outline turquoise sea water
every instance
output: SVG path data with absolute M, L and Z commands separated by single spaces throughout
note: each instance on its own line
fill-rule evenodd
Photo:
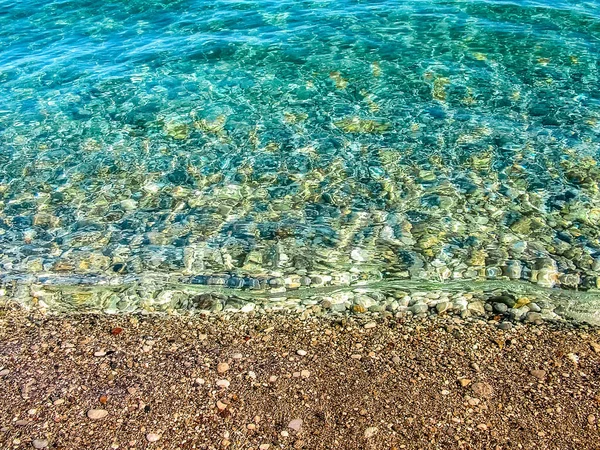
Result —
M 180 308 L 199 303 L 186 289 L 211 285 L 235 297 L 252 290 L 277 299 L 304 298 L 329 286 L 443 283 L 464 290 L 470 282 L 513 290 L 545 289 L 572 297 L 583 291 L 594 300 L 600 274 L 600 170 L 597 165 L 600 148 L 600 3 L 596 1 L 211 1 L 0 1 L 0 268 L 6 294 L 75 308 L 93 305 L 112 311 L 147 307 Z M 80 284 L 120 286 L 120 292 L 64 294 Z M 58 295 L 47 286 L 65 286 Z

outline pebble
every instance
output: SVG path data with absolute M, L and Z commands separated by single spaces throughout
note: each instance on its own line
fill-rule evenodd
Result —
M 483 398 L 491 397 L 493 394 L 493 389 L 491 385 L 487 383 L 486 383 L 479 382 L 472 385 L 472 389 L 473 393 L 479 397 L 485 397 Z
M 217 408 L 221 411 L 225 410 L 227 407 L 228 406 L 224 403 L 220 401 L 217 401 L 216 406 L 217 404 Z
M 32 444 L 35 449 L 42 449 L 47 448 L 49 443 L 48 440 L 42 439 L 36 439 L 32 441 Z
M 10 369 L 2 369 L 4 370 L 0 370 L 0 376 L 4 376 L 8 375 L 10 371 L 8 370 Z
M 539 313 L 529 311 L 526 316 L 526 321 L 532 323 L 540 321 L 542 321 L 542 315 Z
M 306 356 L 307 354 L 308 353 L 304 350 L 297 350 L 298 351 L 296 353 L 300 356 Z
M 302 419 L 296 418 L 289 422 L 288 427 L 289 428 L 297 432 L 299 432 L 303 424 L 303 423 Z
M 471 380 L 466 378 L 462 378 L 458 380 L 459 382 L 462 387 L 467 387 L 470 383 L 471 385 Z
M 217 372 L 221 374 L 222 374 L 228 371 L 230 367 L 228 363 L 222 362 L 217 365 Z
M 216 385 L 219 387 L 224 389 L 229 387 L 230 386 L 230 382 L 226 379 L 220 379 L 222 380 L 217 380 Z
M 365 430 L 364 435 L 365 438 L 368 439 L 372 437 L 378 432 L 378 428 L 376 427 L 370 427 Z
M 436 304 L 436 310 L 438 314 L 441 314 L 447 311 L 452 307 L 452 303 L 447 301 L 443 301 Z
M 493 304 L 493 308 L 494 312 L 501 314 L 503 314 L 507 312 L 508 311 L 508 307 L 506 304 L 497 302 Z
M 414 315 L 425 313 L 428 311 L 429 307 L 424 303 L 416 303 L 416 304 L 411 307 L 410 306 L 410 310 Z
M 101 409 L 89 409 L 87 413 L 88 418 L 92 420 L 97 420 L 102 419 L 108 416 L 108 411 Z
M 155 442 L 159 440 L 160 439 L 160 435 L 155 433 L 149 433 L 145 435 L 148 442 Z
M 301 373 L 301 377 L 304 378 L 309 378 L 310 376 L 310 371 L 308 370 L 302 370 Z
M 106 355 L 106 351 L 102 350 L 98 351 L 97 350 L 94 354 L 95 357 L 102 357 Z
M 530 372 L 532 376 L 533 376 L 539 380 L 544 380 L 546 377 L 546 371 L 544 370 L 531 370 Z
M 370 322 L 364 325 L 365 330 L 366 329 L 371 329 L 376 327 L 377 326 L 376 322 Z
M 270 446 L 270 444 L 264 443 L 266 444 L 262 444 L 259 446 L 259 450 L 269 450 Z

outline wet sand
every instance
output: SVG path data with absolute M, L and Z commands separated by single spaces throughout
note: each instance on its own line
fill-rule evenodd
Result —
M 493 321 L 439 317 L 433 320 L 383 319 L 375 316 L 311 317 L 304 320 L 285 314 L 186 317 L 89 315 L 58 317 L 8 306 L 0 311 L 0 448 L 105 449 L 503 449 L 600 449 L 600 329 L 583 325 L 518 325 L 504 331 Z

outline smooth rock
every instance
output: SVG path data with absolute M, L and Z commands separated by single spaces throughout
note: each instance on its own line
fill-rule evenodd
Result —
M 92 420 L 99 420 L 104 418 L 108 415 L 108 411 L 101 409 L 89 409 L 87 413 L 88 418 Z
M 448 301 L 442 301 L 436 304 L 436 310 L 438 314 L 441 314 L 447 311 L 452 308 L 452 303 Z
M 408 309 L 415 315 L 425 313 L 427 312 L 429 308 L 427 304 L 423 303 L 417 303 L 412 306 Z
M 217 365 L 217 372 L 220 374 L 222 374 L 228 371 L 230 367 L 228 363 L 222 362 Z
M 301 428 L 303 423 L 302 419 L 296 418 L 298 419 L 294 419 L 288 424 L 288 428 L 289 428 L 297 432 L 299 432 Z
M 159 440 L 161 436 L 159 434 L 153 433 L 149 433 L 147 434 L 146 435 L 146 440 L 149 442 L 155 442 Z
M 42 439 L 36 439 L 32 441 L 32 446 L 36 449 L 43 449 L 47 448 L 49 443 L 48 440 Z
M 528 312 L 526 316 L 526 317 L 525 321 L 531 323 L 535 323 L 543 320 L 541 314 L 536 312 Z
M 478 301 L 474 301 L 474 302 L 469 303 L 467 307 L 469 311 L 473 312 L 475 314 L 479 315 L 483 315 L 485 314 L 485 310 L 484 305 L 482 302 Z
M 220 379 L 222 380 L 217 380 L 216 385 L 221 388 L 225 389 L 229 387 L 230 386 L 230 382 L 226 379 Z
M 497 302 L 493 304 L 493 311 L 499 314 L 503 314 L 507 312 L 508 311 L 508 307 L 506 304 Z
M 546 378 L 546 371 L 544 370 L 531 370 L 530 372 L 532 376 L 533 376 L 539 380 L 542 381 Z

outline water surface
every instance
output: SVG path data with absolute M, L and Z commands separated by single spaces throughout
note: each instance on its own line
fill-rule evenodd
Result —
M 219 286 L 241 291 L 274 291 L 278 295 L 325 286 L 407 282 L 499 282 L 537 286 L 562 292 L 595 291 L 600 270 L 600 205 L 598 155 L 600 148 L 600 3 L 596 1 L 192 1 L 0 1 L 0 268 L 6 286 L 26 285 L 26 295 L 41 298 L 35 285 L 134 284 L 150 279 L 156 288 L 144 304 L 163 304 L 165 283 Z M 140 303 L 139 292 L 112 302 L 111 309 L 126 309 Z M 105 301 L 88 296 L 81 303 Z

